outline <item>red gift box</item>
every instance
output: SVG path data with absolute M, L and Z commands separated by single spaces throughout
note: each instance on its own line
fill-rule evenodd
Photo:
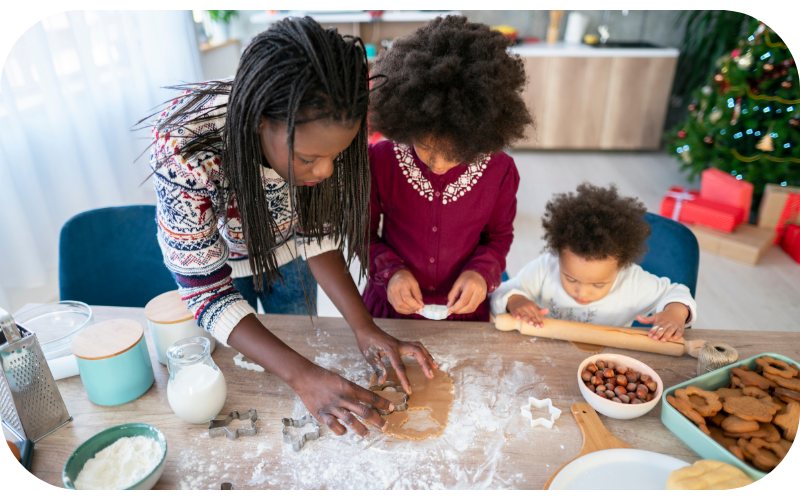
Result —
M 703 199 L 713 201 L 740 208 L 743 210 L 744 217 L 743 221 L 749 219 L 753 194 L 753 184 L 742 180 L 737 179 L 729 173 L 716 168 L 708 168 L 702 172 L 700 195 Z
M 744 209 L 705 199 L 700 196 L 700 192 L 679 187 L 673 185 L 662 200 L 660 211 L 661 215 L 685 224 L 696 224 L 729 233 L 744 221 Z
M 800 264 L 800 225 L 791 224 L 786 226 L 785 232 L 781 244 L 782 249 L 793 259 Z

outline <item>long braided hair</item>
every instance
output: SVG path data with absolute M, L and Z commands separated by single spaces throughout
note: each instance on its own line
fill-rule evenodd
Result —
M 296 212 L 304 237 L 320 242 L 327 231 L 339 245 L 339 252 L 347 242 L 346 260 L 348 267 L 356 256 L 364 263 L 368 262 L 367 228 L 369 223 L 370 170 L 367 149 L 367 112 L 369 96 L 368 65 L 363 43 L 358 37 L 340 36 L 335 28 L 324 29 L 310 17 L 284 19 L 256 36 L 244 51 L 233 81 L 217 81 L 199 87 L 189 84 L 169 88 L 191 92 L 182 108 L 158 125 L 160 132 L 171 127 L 196 109 L 199 103 L 212 95 L 229 94 L 228 103 L 210 109 L 184 123 L 207 121 L 222 108 L 226 116 L 224 128 L 193 135 L 178 151 L 184 158 L 205 150 L 221 156 L 221 171 L 231 186 L 222 204 L 226 218 L 235 194 L 256 289 L 262 290 L 265 278 L 270 282 L 282 279 L 273 250 L 283 244 L 275 238 L 280 232 L 270 212 L 261 177 L 261 165 L 266 162 L 258 131 L 261 117 L 284 123 L 288 132 L 289 190 L 293 220 Z M 295 126 L 318 119 L 325 119 L 346 124 L 361 119 L 361 125 L 355 139 L 336 159 L 332 176 L 321 183 L 311 187 L 294 185 L 293 160 Z M 362 265 L 361 277 L 366 277 L 366 266 Z

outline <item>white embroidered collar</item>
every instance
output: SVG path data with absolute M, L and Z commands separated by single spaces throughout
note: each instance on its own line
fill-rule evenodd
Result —
M 429 180 L 424 176 L 422 170 L 415 164 L 411 146 L 395 144 L 394 149 L 400 168 L 410 184 L 419 194 L 430 201 L 434 199 L 434 190 Z M 442 191 L 442 203 L 446 204 L 454 202 L 471 190 L 472 186 L 476 185 L 491 158 L 491 155 L 483 155 L 476 161 L 468 165 L 467 170 L 454 181 L 446 185 Z

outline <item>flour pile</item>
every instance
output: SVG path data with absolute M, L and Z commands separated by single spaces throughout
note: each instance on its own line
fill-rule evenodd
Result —
M 101 490 L 124 489 L 137 483 L 143 479 L 157 467 L 163 458 L 163 452 L 161 446 L 156 440 L 143 436 L 121 438 L 99 452 L 91 459 L 86 462 L 75 481 L 75 487 L 79 490 Z

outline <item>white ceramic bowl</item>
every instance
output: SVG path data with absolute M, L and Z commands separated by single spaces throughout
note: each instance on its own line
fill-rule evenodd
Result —
M 635 359 L 623 355 L 602 353 L 587 358 L 581 363 L 577 372 L 578 385 L 585 400 L 599 413 L 611 418 L 620 419 L 631 419 L 640 417 L 654 408 L 660 399 L 664 389 L 662 381 L 657 373 L 647 365 Z M 581 375 L 588 365 L 599 360 L 612 361 L 617 365 L 623 366 L 648 375 L 658 384 L 658 388 L 651 401 L 637 405 L 618 403 L 598 396 L 586 387 Z

